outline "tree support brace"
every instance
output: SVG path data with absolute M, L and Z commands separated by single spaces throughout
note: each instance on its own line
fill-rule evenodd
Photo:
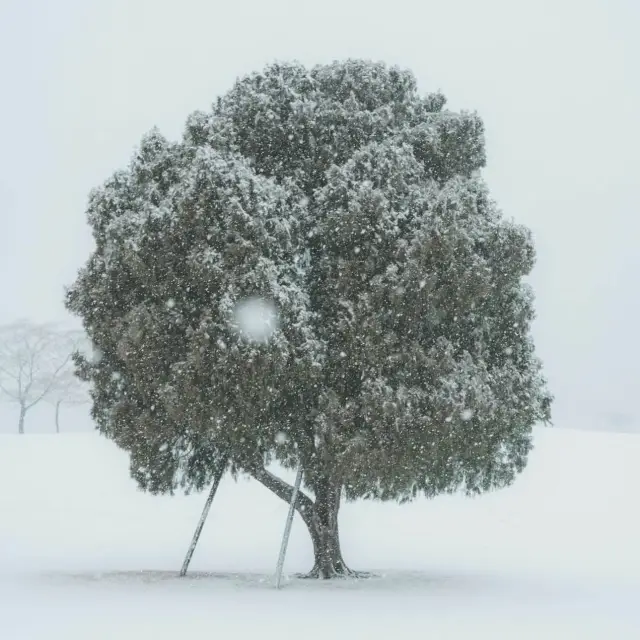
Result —
M 180 577 L 185 577 L 192 557 L 196 547 L 205 522 L 207 518 L 210 508 L 218 488 L 227 466 L 226 460 L 221 464 L 214 477 L 213 482 L 199 521 L 195 531 L 180 572 Z
M 280 589 L 284 563 L 295 511 L 295 506 L 302 479 L 303 473 L 302 465 L 300 466 L 297 472 L 296 478 L 291 498 L 286 522 L 276 569 L 275 584 L 276 588 Z

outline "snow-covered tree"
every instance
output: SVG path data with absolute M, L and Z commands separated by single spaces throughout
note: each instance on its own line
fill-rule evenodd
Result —
M 363 60 L 306 68 L 297 64 L 278 64 L 238 81 L 208 112 L 190 116 L 182 140 L 172 143 L 155 130 L 144 137 L 128 168 L 118 172 L 91 194 L 87 213 L 97 247 L 69 293 L 67 305 L 80 318 L 102 357 L 93 362 L 79 357 L 80 375 L 92 382 L 93 414 L 100 431 L 130 453 L 132 475 L 143 489 L 159 493 L 202 488 L 227 459 L 231 472 L 248 474 L 288 501 L 293 488 L 267 468 L 271 462 L 304 469 L 304 488 L 295 505 L 309 531 L 316 556 L 312 576 L 330 577 L 349 573 L 339 548 L 338 515 L 341 499 L 405 500 L 461 490 L 473 494 L 509 485 L 526 464 L 533 424 L 549 419 L 550 400 L 529 331 L 534 312 L 531 292 L 523 281 L 535 262 L 530 231 L 502 217 L 479 173 L 485 162 L 483 126 L 477 114 L 448 112 L 442 94 L 419 95 L 412 73 Z M 270 340 L 254 340 L 236 329 L 235 305 L 254 296 L 276 306 L 279 318 Z
M 71 373 L 72 358 L 75 332 L 61 330 L 50 324 L 36 324 L 26 321 L 20 321 L 0 328 L 0 397 L 19 406 L 18 430 L 20 434 L 24 433 L 25 418 L 28 411 L 41 401 L 51 399 L 58 391 L 63 382 Z

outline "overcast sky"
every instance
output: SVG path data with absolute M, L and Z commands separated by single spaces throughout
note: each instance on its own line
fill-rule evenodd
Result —
M 64 285 L 70 283 L 92 247 L 83 213 L 88 191 L 126 163 L 142 134 L 156 124 L 171 139 L 179 135 L 188 112 L 205 108 L 238 77 L 275 60 L 297 59 L 310 64 L 348 57 L 373 58 L 413 69 L 424 92 L 440 89 L 448 96 L 450 108 L 476 109 L 486 121 L 488 161 L 486 177 L 505 214 L 532 227 L 538 246 L 538 264 L 532 280 L 537 294 L 536 340 L 556 397 L 555 418 L 557 426 L 619 428 L 640 428 L 640 330 L 639 326 L 640 238 L 640 72 L 640 2 L 636 0 L 392 0 L 380 1 L 187 0 L 0 0 L 0 323 L 24 317 L 40 321 L 68 319 L 62 303 Z

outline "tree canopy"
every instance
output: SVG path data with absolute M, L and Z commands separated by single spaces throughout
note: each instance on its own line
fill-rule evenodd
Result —
M 93 414 L 100 431 L 131 453 L 131 473 L 142 488 L 158 493 L 202 488 L 227 458 L 232 471 L 251 474 L 286 500 L 291 487 L 266 470 L 271 461 L 304 468 L 304 484 L 316 500 L 302 493 L 297 504 L 313 538 L 318 576 L 344 572 L 336 533 L 340 497 L 400 500 L 458 490 L 475 493 L 509 485 L 526 464 L 533 424 L 549 419 L 550 398 L 529 331 L 534 314 L 532 292 L 523 279 L 533 268 L 535 253 L 529 230 L 503 217 L 479 173 L 485 162 L 483 125 L 477 114 L 447 111 L 442 94 L 419 95 L 412 73 L 377 63 L 353 60 L 308 68 L 298 64 L 277 64 L 241 79 L 207 111 L 190 115 L 181 141 L 169 142 L 156 129 L 144 136 L 129 166 L 91 193 L 87 212 L 96 247 L 68 295 L 68 307 L 81 318 L 101 358 L 91 361 L 78 357 L 81 375 L 92 382 Z M 270 301 L 278 311 L 278 326 L 269 341 L 252 341 L 236 331 L 234 306 L 251 296 Z

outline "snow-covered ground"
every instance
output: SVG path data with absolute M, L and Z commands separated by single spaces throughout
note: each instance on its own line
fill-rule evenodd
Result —
M 95 434 L 0 436 L 0 639 L 5 640 L 58 640 L 220 638 L 301 639 L 453 638 L 640 639 L 640 436 L 561 430 L 539 430 L 529 467 L 512 488 L 476 499 L 445 497 L 404 506 L 370 503 L 346 505 L 341 519 L 344 554 L 351 567 L 376 571 L 379 577 L 364 581 L 324 582 L 289 580 L 280 592 L 273 588 L 272 577 L 287 507 L 254 481 L 223 482 L 192 563 L 191 577 L 176 577 L 205 496 L 152 497 L 138 492 L 128 475 L 126 455 Z M 295 521 L 286 568 L 288 573 L 310 569 L 311 551 L 302 522 Z

